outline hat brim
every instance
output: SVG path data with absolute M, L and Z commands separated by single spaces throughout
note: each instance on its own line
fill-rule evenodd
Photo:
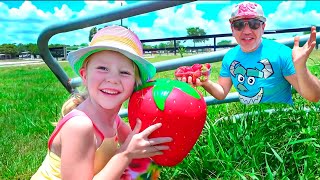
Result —
M 239 16 L 233 17 L 229 19 L 229 22 L 232 23 L 237 20 L 244 19 L 258 19 L 263 22 L 266 22 L 266 18 L 262 16 L 248 15 L 242 15 L 244 16 Z
M 94 53 L 106 50 L 109 50 L 118 52 L 122 54 L 134 62 L 137 66 L 139 70 L 140 74 L 141 81 L 144 83 L 153 78 L 156 73 L 156 69 L 153 65 L 153 64 L 149 62 L 145 59 L 124 49 L 111 46 L 104 45 L 100 45 L 98 46 L 91 46 L 76 50 L 77 51 L 72 51 L 68 54 L 67 59 L 72 67 L 73 67 L 74 71 L 79 75 L 79 71 L 83 64 L 84 60 Z

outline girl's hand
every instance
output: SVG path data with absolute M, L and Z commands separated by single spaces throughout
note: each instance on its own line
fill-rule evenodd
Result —
M 171 142 L 173 138 L 167 137 L 151 138 L 150 140 L 148 137 L 149 135 L 156 130 L 161 127 L 161 123 L 158 123 L 150 126 L 143 131 L 139 133 L 139 132 L 141 128 L 141 120 L 137 118 L 137 122 L 135 127 L 131 133 L 128 136 L 124 143 L 121 147 L 119 151 L 125 153 L 130 159 L 137 158 L 145 158 L 163 154 L 161 150 L 168 150 L 170 146 L 162 145 L 160 144 L 164 143 Z

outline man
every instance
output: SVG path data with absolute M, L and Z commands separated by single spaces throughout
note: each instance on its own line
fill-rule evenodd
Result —
M 230 21 L 232 33 L 238 44 L 238 45 L 227 52 L 223 59 L 219 78 L 217 84 L 209 80 L 202 83 L 198 78 L 195 85 L 201 86 L 215 98 L 221 100 L 225 98 L 229 92 L 232 84 L 239 93 L 240 102 L 247 104 L 251 104 L 267 102 L 282 103 L 293 104 L 291 90 L 291 85 L 296 89 L 299 94 L 309 101 L 316 102 L 320 100 L 320 83 L 318 79 L 310 73 L 306 66 L 306 62 L 316 43 L 316 29 L 312 26 L 309 41 L 303 47 L 299 47 L 299 37 L 295 37 L 294 42 L 294 48 L 292 49 L 284 45 L 271 40 L 262 39 L 266 23 L 262 7 L 256 3 L 245 1 L 236 5 L 232 10 Z M 188 79 L 184 78 L 179 80 L 192 84 L 192 77 L 188 77 Z

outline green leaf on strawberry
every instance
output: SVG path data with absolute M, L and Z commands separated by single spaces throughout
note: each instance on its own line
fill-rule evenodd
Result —
M 159 79 L 157 80 L 148 82 L 138 87 L 135 91 L 141 90 L 142 89 L 148 87 L 154 86 L 153 91 L 153 96 L 155 103 L 159 109 L 163 111 L 165 107 L 165 103 L 168 97 L 174 88 L 176 88 L 189 95 L 195 98 L 196 99 L 201 99 L 201 98 L 198 92 L 192 87 L 188 84 L 187 83 L 176 80 L 163 79 Z

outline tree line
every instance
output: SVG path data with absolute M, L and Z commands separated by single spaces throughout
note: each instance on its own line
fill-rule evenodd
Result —
M 33 43 L 24 44 L 20 43 L 19 44 L 13 43 L 11 44 L 1 44 L 0 47 L 0 54 L 7 54 L 12 56 L 10 57 L 17 57 L 24 52 L 28 52 L 32 55 L 37 56 L 35 55 L 39 55 L 39 50 L 37 44 Z M 65 46 L 67 45 L 61 44 L 51 44 L 50 43 L 49 48 L 54 47 L 58 47 Z
M 207 35 L 207 34 L 204 29 L 203 29 L 199 27 L 188 27 L 187 29 L 186 27 L 187 37 L 198 36 L 203 36 Z M 162 42 L 158 44 L 154 45 L 149 45 L 143 44 L 143 48 L 146 49 L 156 49 L 173 48 L 174 46 L 174 42 L 172 41 L 171 41 L 164 43 Z M 89 42 L 90 42 L 95 34 L 102 28 L 92 27 L 89 34 L 88 38 Z M 203 42 L 208 41 L 208 38 L 204 38 L 202 39 L 194 39 L 192 41 L 195 48 L 196 43 L 200 43 Z M 222 45 L 231 44 L 231 41 L 224 40 L 220 42 L 219 41 L 218 45 Z M 186 42 L 184 41 L 176 41 L 177 47 L 183 47 L 182 43 Z M 131 29 L 126 26 L 122 26 L 128 29 Z

